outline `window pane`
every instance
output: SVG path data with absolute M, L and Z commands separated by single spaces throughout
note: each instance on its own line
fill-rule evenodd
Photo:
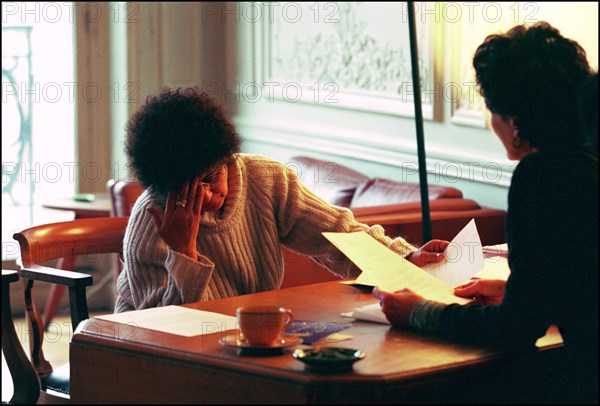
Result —
M 73 195 L 75 190 L 75 143 L 74 128 L 76 83 L 74 79 L 73 22 L 72 3 L 36 2 L 32 3 L 14 2 L 2 2 L 2 249 L 2 260 L 14 259 L 18 254 L 18 246 L 11 236 L 14 232 L 30 225 L 71 218 L 72 214 L 57 212 L 41 208 L 42 203 L 53 198 Z

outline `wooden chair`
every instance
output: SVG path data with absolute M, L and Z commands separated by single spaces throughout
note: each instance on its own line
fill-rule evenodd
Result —
M 41 390 L 52 399 L 69 399 L 69 364 L 54 369 L 44 356 L 42 347 L 44 330 L 42 319 L 33 299 L 32 290 L 35 281 L 40 281 L 68 286 L 71 320 L 73 332 L 81 321 L 89 318 L 86 295 L 86 287 L 91 285 L 93 281 L 90 275 L 43 266 L 47 262 L 68 256 L 92 255 L 114 253 L 121 253 L 123 244 L 123 240 L 128 218 L 124 217 L 100 218 L 81 219 L 35 226 L 14 234 L 13 238 L 19 242 L 21 254 L 19 262 L 19 275 L 25 282 L 25 299 L 27 322 L 30 332 L 31 362 L 39 378 Z
M 12 315 L 10 297 L 10 284 L 19 280 L 19 276 L 17 271 L 7 270 L 2 270 L 2 352 L 12 379 L 13 390 L 12 395 L 8 403 L 13 404 L 35 404 L 39 398 L 41 385 L 37 373 L 30 362 L 21 344 L 18 336 L 16 332 Z M 8 382 L 8 378 L 3 370 L 3 399 L 9 399 L 4 397 L 4 380 Z
M 127 217 L 130 215 L 132 206 L 145 189 L 140 182 L 134 179 L 126 180 L 118 180 L 112 179 L 107 182 L 107 190 L 111 203 L 111 216 L 116 217 Z
M 140 182 L 134 179 L 122 180 L 110 179 L 107 183 L 107 191 L 111 204 L 111 217 L 129 217 L 131 213 L 131 210 L 137 199 L 145 189 Z M 115 275 L 114 282 L 116 287 L 117 279 L 123 268 L 124 267 L 122 255 L 117 255 L 115 262 Z

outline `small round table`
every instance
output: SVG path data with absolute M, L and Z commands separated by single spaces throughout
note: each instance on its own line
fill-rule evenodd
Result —
M 93 202 L 87 202 L 77 201 L 72 198 L 61 198 L 43 203 L 42 207 L 50 209 L 72 211 L 74 212 L 74 219 L 106 217 L 110 217 L 111 213 L 111 204 L 108 195 L 104 194 L 97 194 Z M 55 314 L 65 290 L 65 286 L 54 284 L 50 287 L 50 291 L 46 302 L 43 319 L 44 327 L 47 328 L 51 322 Z M 73 269 L 76 258 L 72 256 L 63 258 L 57 264 L 57 269 L 69 270 Z

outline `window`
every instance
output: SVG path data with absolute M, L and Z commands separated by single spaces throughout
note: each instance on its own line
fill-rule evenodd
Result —
M 41 208 L 45 200 L 73 195 L 76 187 L 75 142 L 75 95 L 78 90 L 74 76 L 74 17 L 72 3 L 34 2 L 2 2 L 2 255 L 3 261 L 14 259 L 18 253 L 18 245 L 12 238 L 13 232 L 35 223 L 64 220 L 71 217 L 68 212 L 57 212 Z

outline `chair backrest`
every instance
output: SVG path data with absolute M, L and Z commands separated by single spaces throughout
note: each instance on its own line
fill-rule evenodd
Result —
M 128 218 L 124 217 L 116 217 L 114 218 L 95 218 L 83 219 L 47 224 L 31 227 L 14 234 L 13 238 L 18 241 L 20 246 L 22 266 L 27 267 L 70 256 L 80 256 L 109 253 L 118 253 L 122 251 L 123 240 Z
M 81 321 L 88 318 L 86 287 L 93 283 L 90 275 L 43 266 L 50 261 L 66 257 L 91 256 L 102 254 L 121 253 L 126 226 L 128 221 L 128 217 L 114 217 L 112 218 L 89 218 L 41 225 L 28 228 L 14 234 L 13 238 L 20 244 L 19 276 L 26 281 L 25 294 L 25 302 L 30 333 L 30 343 L 31 361 L 40 379 L 42 389 L 50 388 L 49 382 L 52 378 L 53 368 L 44 356 L 42 347 L 44 330 L 42 318 L 34 302 L 32 291 L 34 280 L 67 286 L 69 290 L 69 299 L 73 331 Z
M 110 179 L 107 184 L 107 191 L 111 201 L 111 216 L 116 217 L 127 217 L 130 215 L 132 206 L 145 189 L 139 181 L 135 180 L 118 180 Z
M 145 189 L 141 183 L 135 179 L 129 180 L 118 180 L 112 179 L 107 182 L 107 190 L 111 203 L 111 216 L 124 217 L 129 217 L 131 213 L 131 210 L 137 199 L 141 195 Z M 118 275 L 120 274 L 124 266 L 122 256 L 118 255 L 116 258 L 115 271 L 115 283 L 116 285 Z

